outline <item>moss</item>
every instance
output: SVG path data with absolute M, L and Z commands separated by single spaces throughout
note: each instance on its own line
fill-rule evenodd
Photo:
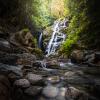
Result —
M 39 57 L 39 58 L 42 57 L 43 57 L 43 53 L 41 49 L 37 48 L 33 48 L 32 51 L 32 53 Z
M 34 37 L 32 40 L 32 42 L 34 46 L 34 48 L 37 48 L 38 46 L 37 39 Z

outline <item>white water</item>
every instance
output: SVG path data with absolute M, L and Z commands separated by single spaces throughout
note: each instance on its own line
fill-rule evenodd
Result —
M 71 62 L 70 58 L 66 63 L 62 62 L 60 62 L 60 67 L 63 68 L 70 66 L 74 66 L 75 65 Z
M 40 33 L 38 45 L 39 48 L 41 48 L 42 36 L 44 34 Z
M 46 53 L 48 53 L 46 55 L 47 57 L 52 54 L 56 54 L 56 51 L 59 46 L 65 41 L 66 35 L 64 33 L 60 32 L 61 30 L 66 28 L 66 24 L 68 20 L 65 19 L 63 20 L 58 19 L 60 20 L 55 21 L 53 27 L 53 32 L 50 40 L 46 49 Z

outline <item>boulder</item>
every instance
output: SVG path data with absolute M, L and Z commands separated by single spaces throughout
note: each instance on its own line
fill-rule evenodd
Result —
M 59 92 L 56 98 L 56 100 L 66 100 L 65 97 L 66 92 L 66 88 L 62 87 L 60 89 L 59 87 Z
M 10 51 L 11 47 L 10 48 L 10 43 L 6 40 L 0 39 L 0 50 L 2 51 L 6 51 L 6 52 Z
M 85 95 L 88 93 L 86 93 L 81 90 L 79 90 L 74 87 L 68 87 L 66 93 L 66 99 L 70 100 L 68 99 L 75 100 L 73 99 L 78 100 L 88 100 L 87 97 L 88 99 L 88 95 Z
M 30 86 L 30 82 L 26 79 L 19 79 L 20 80 L 16 80 L 14 83 L 14 85 L 22 88 L 28 88 Z
M 26 75 L 26 77 L 30 82 L 32 84 L 39 83 L 40 82 L 41 83 L 43 78 L 41 77 L 43 76 L 35 74 L 29 73 Z
M 95 54 L 93 52 L 92 54 L 88 54 L 84 56 L 84 62 L 91 63 L 89 62 L 94 62 L 95 56 Z
M 5 64 L 12 65 L 28 65 L 32 66 L 32 63 L 36 60 L 36 56 L 32 54 L 28 53 L 18 54 L 7 54 L 3 52 L 0 52 L 0 62 Z
M 17 64 L 27 66 L 25 65 L 29 65 L 32 66 L 33 62 L 37 61 L 36 60 L 36 56 L 29 53 L 24 53 L 22 54 L 17 54 L 17 55 L 19 58 L 16 63 Z
M 53 59 L 48 61 L 47 62 L 46 64 L 48 68 L 57 69 L 59 69 L 59 64 L 57 60 Z
M 74 63 L 81 63 L 83 61 L 84 53 L 83 51 L 79 50 L 74 50 L 71 54 L 71 61 Z
M 22 30 L 13 34 L 10 38 L 10 42 L 16 45 L 16 44 L 20 46 L 28 46 L 26 47 L 30 46 L 29 47 L 33 46 L 32 42 L 33 43 L 32 41 L 33 37 L 31 33 L 30 34 L 29 30 L 25 29 L 27 30 L 23 29 L 25 30 Z
M 38 86 L 32 86 L 26 89 L 25 90 L 24 92 L 28 95 L 30 96 L 34 96 L 38 95 L 41 91 L 42 87 Z
M 93 84 L 93 81 L 91 77 L 86 77 L 82 75 L 75 74 L 71 75 L 73 76 L 65 77 L 66 82 L 70 84 L 82 85 L 85 86 L 83 85 Z M 83 77 L 82 78 L 82 76 L 83 76 Z
M 16 54 L 7 54 L 3 52 L 0 52 L 0 62 L 4 64 L 12 65 L 16 65 L 16 64 L 18 57 Z
M 44 87 L 44 88 L 42 92 L 43 95 L 48 98 L 54 98 L 58 95 L 59 91 L 60 90 L 56 87 L 52 86 L 48 86 Z
M 0 63 L 0 73 L 8 74 L 9 73 L 13 73 L 17 76 L 18 76 L 22 77 L 23 75 L 21 68 L 22 70 L 22 66 L 13 66 Z

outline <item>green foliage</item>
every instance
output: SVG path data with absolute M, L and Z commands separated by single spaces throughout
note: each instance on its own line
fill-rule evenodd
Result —
M 39 58 L 42 57 L 43 57 L 43 53 L 41 49 L 37 48 L 33 48 L 32 53 L 39 57 Z
M 73 45 L 76 44 L 77 44 L 77 43 L 80 39 L 82 36 L 87 35 L 87 31 L 86 31 L 90 22 L 90 21 L 87 14 L 88 10 L 87 5 L 87 1 L 85 0 L 81 1 L 83 0 L 79 0 L 78 3 L 76 0 L 70 1 L 72 0 L 66 0 L 66 4 L 67 8 L 69 11 L 69 13 L 67 17 L 69 17 L 70 20 L 69 25 L 66 32 L 67 33 L 67 37 L 66 41 L 62 46 L 62 51 L 67 54 L 69 54 L 73 48 Z
M 51 24 L 53 18 L 50 16 L 50 12 L 49 8 L 48 4 L 49 6 L 49 0 L 33 0 L 32 5 L 33 13 L 32 11 L 31 17 L 32 21 L 33 21 L 35 26 L 36 26 L 37 29 L 40 29 L 46 27 Z
M 43 29 L 51 25 L 52 23 L 53 25 L 54 20 L 60 17 L 65 17 L 67 13 L 67 9 L 66 11 L 64 3 L 65 0 L 29 0 L 29 2 L 26 2 L 28 3 L 24 6 L 26 14 L 27 14 L 28 18 L 30 18 L 32 21 L 34 26 L 37 26 L 35 27 L 37 30 L 42 29 Z
M 37 43 L 38 45 L 37 40 L 35 37 L 32 39 L 33 45 L 34 43 L 34 48 L 37 48 L 38 47 Z

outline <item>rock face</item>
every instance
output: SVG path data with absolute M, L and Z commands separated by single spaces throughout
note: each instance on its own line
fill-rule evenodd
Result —
M 14 85 L 19 87 L 26 88 L 30 86 L 30 82 L 26 79 L 18 79 L 20 80 L 16 80 L 14 83 Z
M 8 41 L 1 39 L 0 40 L 0 50 L 5 51 L 10 51 L 11 47 L 10 48 L 10 43 Z

